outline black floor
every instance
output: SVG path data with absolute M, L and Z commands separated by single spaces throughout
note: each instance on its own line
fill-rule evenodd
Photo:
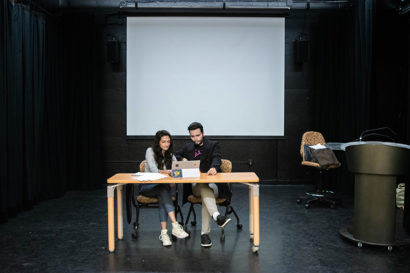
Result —
M 353 243 L 341 238 L 338 232 L 341 227 L 350 223 L 352 216 L 352 201 L 345 196 L 343 206 L 335 210 L 321 207 L 306 209 L 301 205 L 296 204 L 295 198 L 309 188 L 305 186 L 261 186 L 260 220 L 261 224 L 261 244 L 258 256 L 252 253 L 249 240 L 248 201 L 248 192 L 246 186 L 234 185 L 233 205 L 238 212 L 243 224 L 243 231 L 237 231 L 234 219 L 226 228 L 226 238 L 224 244 L 219 241 L 220 230 L 214 223 L 211 235 L 213 246 L 207 250 L 200 247 L 200 222 L 194 227 L 189 227 L 193 234 L 190 239 L 176 241 L 171 248 L 163 248 L 158 240 L 159 230 L 158 212 L 155 208 L 142 210 L 139 237 L 137 241 L 131 238 L 132 226 L 124 224 L 124 240 L 116 241 L 116 251 L 112 255 L 107 252 L 107 214 L 106 191 L 102 190 L 87 192 L 68 192 L 64 198 L 39 203 L 33 210 L 22 213 L 0 226 L 0 272 L 396 272 L 410 272 L 410 247 L 395 247 L 391 253 L 384 247 L 365 246 L 360 249 Z M 409 239 L 401 227 L 401 217 L 398 217 L 398 239 Z M 182 210 L 187 214 L 187 204 Z M 200 207 L 196 211 L 200 216 Z

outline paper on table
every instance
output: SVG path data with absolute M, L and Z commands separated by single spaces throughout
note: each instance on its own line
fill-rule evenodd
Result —
M 183 178 L 194 177 L 200 177 L 200 173 L 198 168 L 193 168 L 195 169 L 182 169 L 182 176 Z
M 310 146 L 309 147 L 313 149 L 323 149 L 327 148 L 327 147 L 319 143 L 318 144 Z
M 139 176 L 135 178 L 137 179 L 135 180 L 143 181 L 147 181 L 156 180 L 169 176 L 158 173 L 139 172 L 135 174 Z

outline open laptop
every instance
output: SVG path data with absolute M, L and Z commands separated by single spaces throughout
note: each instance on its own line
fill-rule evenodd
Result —
M 200 173 L 199 169 L 200 165 L 200 161 L 199 160 L 195 160 L 193 161 L 173 161 L 172 164 L 172 176 L 175 177 L 200 177 Z

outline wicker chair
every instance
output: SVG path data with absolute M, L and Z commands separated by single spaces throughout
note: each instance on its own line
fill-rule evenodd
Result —
M 226 207 L 225 212 L 225 216 L 227 216 L 233 213 L 237 221 L 237 229 L 242 229 L 242 224 L 240 224 L 240 220 L 239 217 L 234 209 L 231 205 L 231 199 L 223 198 L 216 198 L 216 203 L 217 205 Z M 189 195 L 187 199 L 190 204 L 190 206 L 188 214 L 185 223 L 185 227 L 187 230 L 187 225 L 189 221 L 191 213 L 192 213 L 194 217 L 193 221 L 191 221 L 191 225 L 194 226 L 196 225 L 196 215 L 195 211 L 194 206 L 198 204 L 201 205 L 202 201 L 201 197 L 198 197 L 193 195 Z M 232 170 L 232 164 L 230 160 L 225 159 L 221 159 L 221 172 L 231 172 Z M 224 228 L 222 228 L 221 231 L 221 235 L 220 240 L 223 241 L 225 240 Z M 230 190 L 232 191 L 231 184 L 228 184 Z
M 135 238 L 138 236 L 139 222 L 139 216 L 141 208 L 158 208 L 158 199 L 156 198 L 144 196 L 140 191 L 141 184 L 127 184 L 126 191 L 127 216 L 128 223 L 131 223 L 132 214 L 131 201 L 136 210 L 136 219 L 133 225 L 134 229 L 133 237 Z M 178 203 L 178 184 L 174 184 L 176 188 L 175 189 L 175 195 L 171 196 L 174 203 L 175 209 L 175 216 L 180 216 L 180 220 L 179 222 L 182 226 L 184 222 L 184 218 L 182 212 L 182 211 Z M 145 160 L 140 163 L 139 168 L 140 172 L 145 172 L 145 166 L 146 162 Z
M 337 204 L 341 202 L 339 199 L 334 198 L 334 192 L 329 190 L 324 189 L 323 182 L 324 171 L 326 171 L 340 167 L 340 163 L 330 165 L 323 169 L 317 162 L 307 161 L 307 155 L 305 155 L 305 148 L 307 144 L 309 146 L 319 144 L 326 145 L 326 142 L 323 136 L 320 132 L 308 131 L 303 134 L 301 142 L 300 150 L 300 154 L 302 159 L 301 165 L 313 168 L 319 172 L 319 178 L 316 182 L 316 190 L 313 192 L 306 192 L 304 196 L 297 199 L 297 203 L 302 203 L 303 200 L 305 208 L 309 208 L 313 203 L 322 203 L 328 205 L 332 208 L 336 208 Z

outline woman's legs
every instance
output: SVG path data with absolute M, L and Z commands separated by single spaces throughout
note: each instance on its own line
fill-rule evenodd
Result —
M 158 184 L 153 188 L 149 190 L 145 191 L 142 192 L 142 194 L 148 197 L 153 197 L 158 198 L 159 206 L 159 216 L 161 224 L 161 229 L 166 229 L 166 224 L 168 216 L 169 216 L 172 222 L 176 222 L 174 208 L 170 191 L 170 186 L 166 184 Z
M 152 197 L 157 197 L 159 204 L 159 214 L 160 218 L 161 230 L 166 230 L 167 222 L 167 218 L 169 217 L 172 223 L 172 234 L 179 238 L 185 238 L 189 236 L 183 229 L 176 220 L 175 213 L 174 205 L 172 199 L 170 186 L 167 184 L 160 184 L 156 186 L 151 190 L 143 193 L 143 194 Z

